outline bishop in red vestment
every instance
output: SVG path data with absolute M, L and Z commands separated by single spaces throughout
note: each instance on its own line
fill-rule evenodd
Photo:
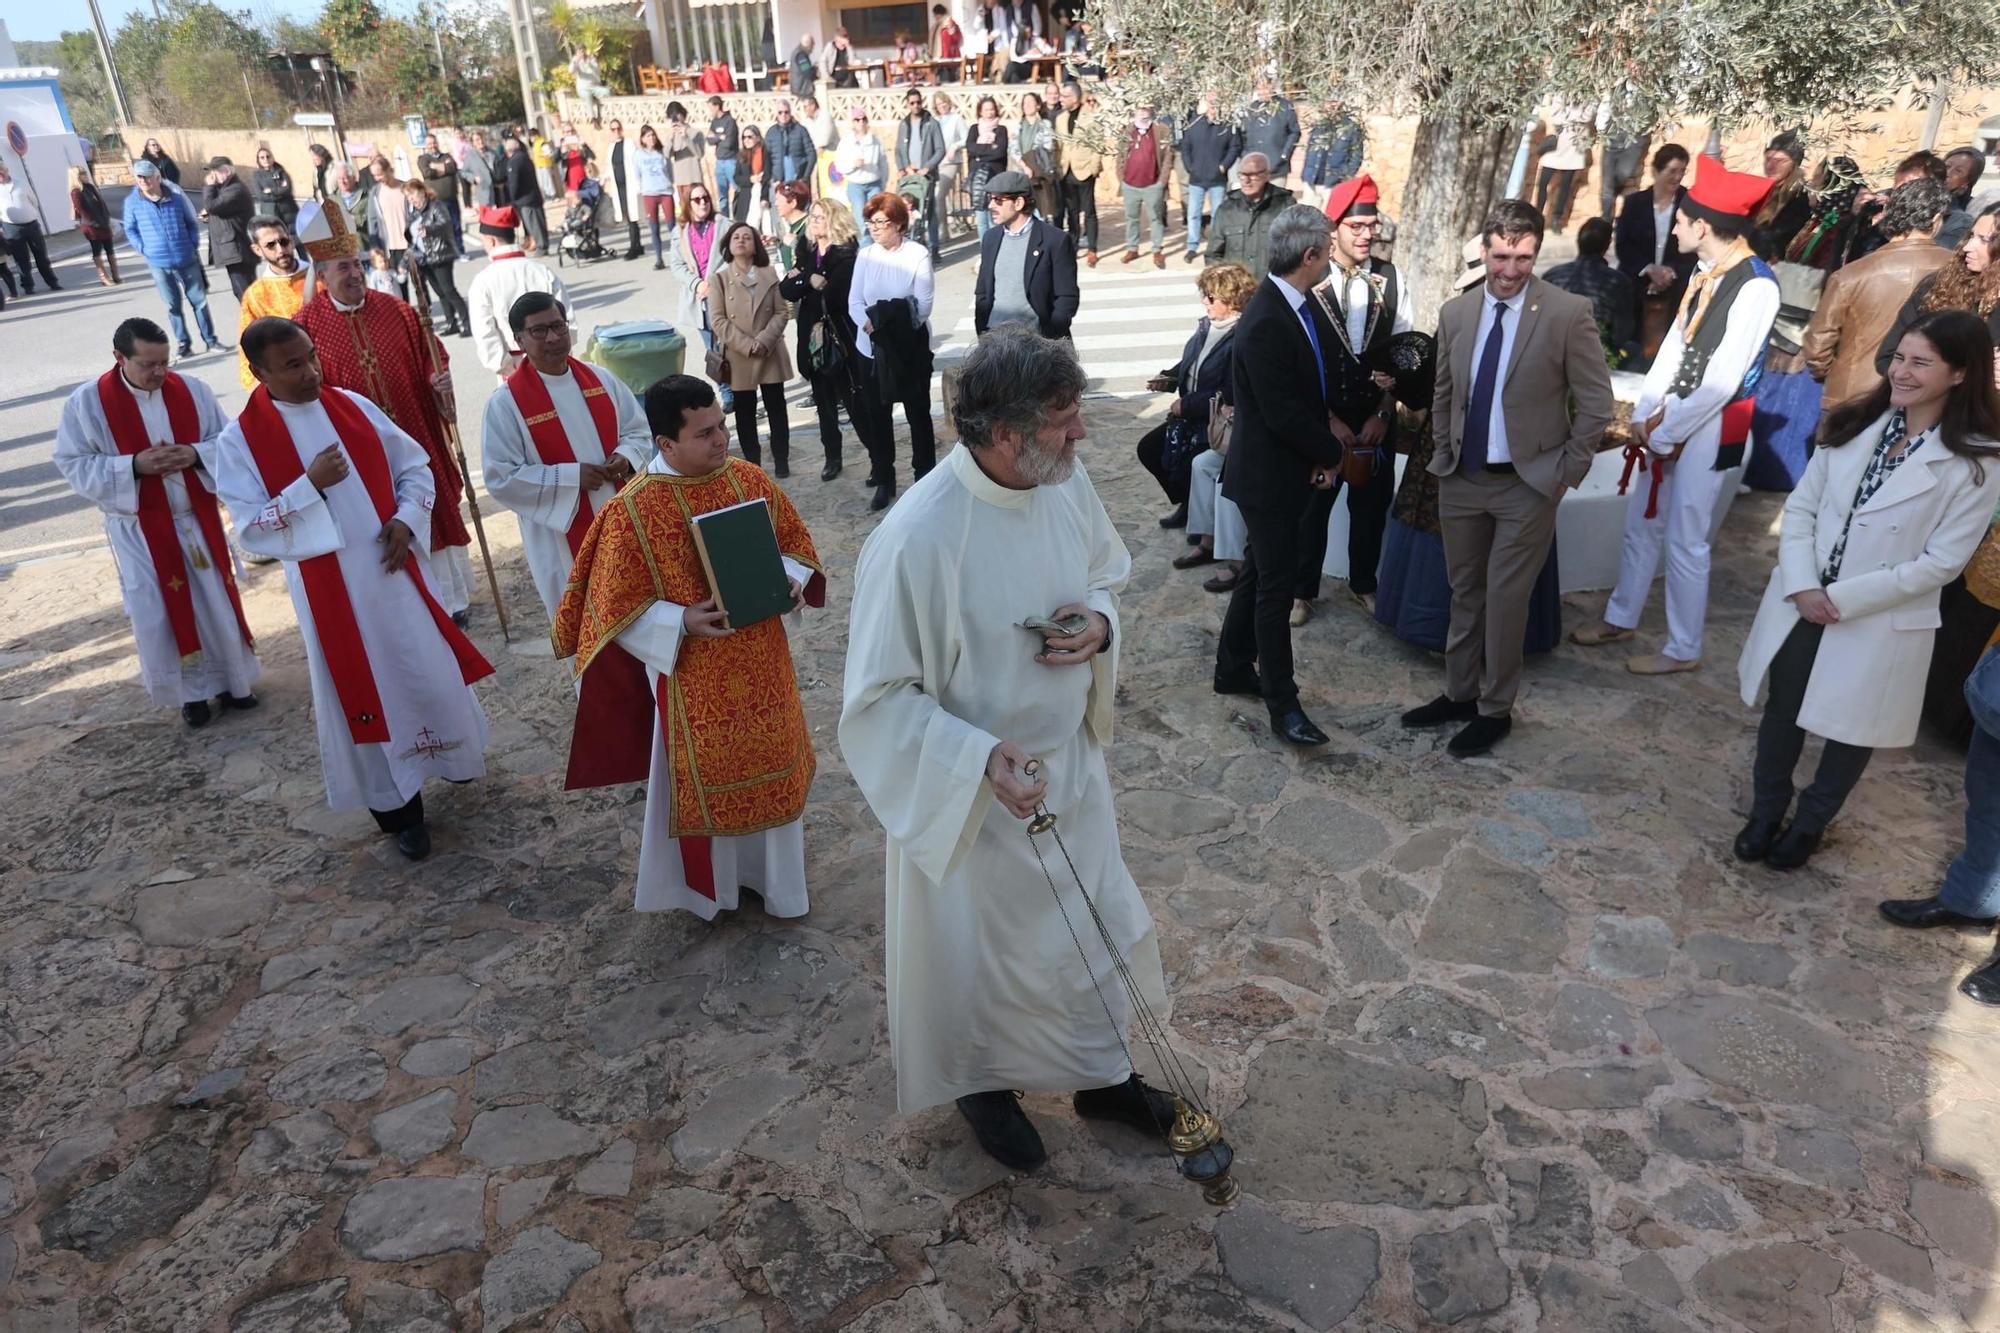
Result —
M 375 403 L 396 425 L 422 446 L 428 457 L 435 489 L 430 545 L 439 601 L 461 626 L 470 600 L 469 532 L 460 511 L 464 485 L 447 438 L 445 411 L 453 410 L 447 355 L 408 303 L 366 287 L 366 262 L 356 255 L 342 255 L 320 262 L 317 273 L 325 288 L 304 305 L 295 317 L 313 340 L 328 385 L 353 391 Z

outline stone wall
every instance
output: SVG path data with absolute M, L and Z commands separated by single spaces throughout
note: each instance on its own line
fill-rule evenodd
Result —
M 227 129 L 135 126 L 122 130 L 128 158 L 135 157 L 149 138 L 155 138 L 183 170 L 182 185 L 200 187 L 201 166 L 216 155 L 229 157 L 245 174 L 253 168 L 258 147 L 269 146 L 276 160 L 292 174 L 301 199 L 309 194 L 310 143 L 318 142 L 333 147 L 332 131 L 286 126 L 259 131 Z M 342 126 L 348 145 L 366 144 L 395 161 L 398 149 L 407 161 L 398 165 L 400 174 L 406 165 L 413 173 L 415 152 L 410 149 L 402 125 L 388 126 Z M 431 126 L 444 135 L 454 127 Z

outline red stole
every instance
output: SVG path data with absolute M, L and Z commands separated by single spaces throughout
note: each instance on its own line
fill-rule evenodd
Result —
M 183 665 L 198 658 L 201 651 L 191 587 L 163 476 L 138 476 L 138 522 L 151 558 Z M 232 563 L 214 495 L 200 481 L 194 468 L 179 473 L 187 488 L 191 510 L 229 596 L 245 647 L 255 648 L 234 580 Z M 116 366 L 98 378 L 97 391 L 114 446 L 121 456 L 133 456 L 152 446 L 137 403 Z M 161 390 L 174 443 L 192 445 L 201 440 L 199 416 L 191 393 L 180 375 L 169 372 Z
M 329 552 L 299 561 L 300 572 L 317 634 L 354 743 L 387 743 L 391 738 L 379 693 L 336 552 Z M 355 474 L 366 490 L 379 517 L 385 524 L 397 511 L 393 482 L 379 434 L 363 412 L 340 391 L 328 387 L 320 397 Z M 240 418 L 244 437 L 268 493 L 275 498 L 306 471 L 284 420 L 261 383 Z M 439 631 L 452 650 L 467 685 L 494 670 L 439 605 L 424 581 L 413 549 L 404 566 Z
M 530 361 L 524 361 L 508 378 L 507 385 L 529 431 L 535 449 L 544 465 L 574 464 L 578 461 L 541 376 Z M 588 407 L 606 460 L 613 456 L 617 429 L 616 414 L 608 393 L 597 376 L 585 364 L 573 357 L 568 358 L 569 373 L 576 378 Z M 577 511 L 565 534 L 573 559 L 580 548 L 594 515 L 587 495 L 579 486 Z

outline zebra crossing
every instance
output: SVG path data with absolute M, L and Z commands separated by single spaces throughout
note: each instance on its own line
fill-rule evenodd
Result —
M 1202 313 L 1196 283 L 1199 266 L 1185 264 L 1177 251 L 1170 253 L 1167 269 L 1155 269 L 1148 254 L 1128 266 L 1119 263 L 1115 248 L 1104 256 L 1096 269 L 1079 264 L 1080 310 L 1072 326 L 1072 339 L 1088 377 L 1087 395 L 1119 397 L 1146 393 L 1145 383 L 1161 370 L 1175 366 Z M 945 340 L 935 353 L 941 367 L 968 353 L 976 337 L 969 292 L 955 322 L 946 330 L 944 312 L 934 312 L 933 323 Z M 940 401 L 935 383 L 932 401 Z

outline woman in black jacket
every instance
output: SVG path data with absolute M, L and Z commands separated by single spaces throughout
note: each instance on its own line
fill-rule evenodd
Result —
M 1651 158 L 1653 184 L 1626 195 L 1615 224 L 1615 251 L 1618 269 L 1631 279 L 1640 305 L 1636 313 L 1645 363 L 1649 365 L 1673 320 L 1696 265 L 1696 255 L 1682 252 L 1671 232 L 1687 193 L 1681 183 L 1691 159 L 1687 149 L 1675 143 L 1666 143 Z
M 996 98 L 982 95 L 978 100 L 974 122 L 970 128 L 965 143 L 967 184 L 975 214 L 977 235 L 983 237 L 993 223 L 987 205 L 987 181 L 1008 169 L 1009 145 L 1007 128 L 1000 121 L 1000 110 Z
M 169 182 L 178 185 L 180 180 L 180 170 L 174 160 L 164 149 L 157 138 L 148 138 L 143 146 L 140 157 L 152 162 L 159 171 L 160 175 Z
M 1159 521 L 1164 528 L 1186 526 L 1192 465 L 1195 456 L 1207 449 L 1210 411 L 1218 394 L 1228 395 L 1235 324 L 1256 285 L 1245 268 L 1235 263 L 1221 263 L 1204 270 L 1198 280 L 1205 313 L 1176 367 L 1158 377 L 1162 388 L 1171 388 L 1176 394 L 1166 421 L 1143 436 L 1137 446 L 1138 461 L 1152 474 L 1176 509 Z
M 804 241 L 796 249 L 793 266 L 781 280 L 779 290 L 783 298 L 797 303 L 797 366 L 810 382 L 826 461 L 821 475 L 824 482 L 837 478 L 843 467 L 839 413 L 845 404 L 851 421 L 857 421 L 855 329 L 847 307 L 858 245 L 858 230 L 851 211 L 840 201 L 822 197 L 810 206 Z
M 252 174 L 252 191 L 259 214 L 277 217 L 289 229 L 293 227 L 298 211 L 293 184 L 286 170 L 276 162 L 271 150 L 266 146 L 259 146 L 256 155 L 256 165 Z

